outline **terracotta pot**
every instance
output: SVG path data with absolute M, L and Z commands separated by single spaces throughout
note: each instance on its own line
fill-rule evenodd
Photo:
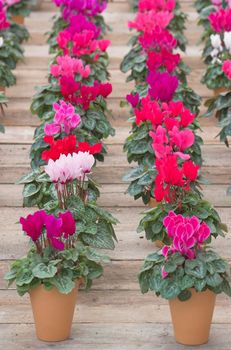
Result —
M 169 301 L 170 308 L 172 320 L 175 336 L 176 342 L 186 345 L 199 345 L 204 344 L 208 342 L 211 323 L 215 304 L 216 294 L 207 289 L 205 292 L 196 292 L 195 289 L 189 289 L 192 293 L 192 297 L 188 300 L 184 302 L 181 301 L 177 298 Z
M 45 289 L 43 285 L 41 285 L 34 289 L 31 289 L 30 293 L 30 297 L 32 308 L 35 324 L 36 334 L 39 339 L 45 341 L 49 341 L 53 342 L 66 340 L 70 337 L 71 329 L 79 284 L 77 281 L 75 288 L 68 294 L 63 294 L 59 292 L 56 288 L 53 288 L 49 291 Z
M 163 248 L 165 244 L 160 240 L 156 240 L 155 242 L 155 246 L 158 248 Z
M 5 93 L 6 89 L 4 86 L 0 86 L 0 91 L 1 93 Z
M 231 88 L 226 88 L 222 87 L 220 88 L 214 89 L 214 95 L 217 96 L 221 93 L 231 91 Z
M 12 21 L 16 23 L 16 24 L 23 25 L 24 23 L 24 17 L 20 15 L 13 16 L 13 14 L 11 17 Z

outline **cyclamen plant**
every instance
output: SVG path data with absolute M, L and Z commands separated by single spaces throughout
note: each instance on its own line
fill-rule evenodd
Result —
M 30 4 L 30 0 L 5 0 L 5 6 L 7 7 L 7 11 L 10 16 L 20 16 L 18 15 L 25 17 L 29 15 L 30 14 L 30 10 L 29 6 Z
M 195 215 L 188 217 L 176 214 L 170 211 L 163 221 L 167 234 L 171 243 L 160 251 L 150 254 L 146 259 L 139 275 L 139 280 L 142 293 L 153 291 L 158 296 L 168 299 L 173 299 L 178 297 L 181 301 L 187 301 L 191 296 L 191 289 L 193 288 L 199 292 L 204 291 L 208 289 L 217 294 L 224 292 L 229 296 L 231 296 L 230 278 L 228 274 L 228 263 L 217 255 L 215 252 L 205 246 L 205 242 L 209 239 L 210 233 L 210 229 L 207 224 L 200 220 Z
M 84 246 L 78 239 L 78 229 L 74 217 L 70 211 L 60 212 L 55 216 L 51 214 L 47 214 L 44 210 L 39 210 L 33 214 L 29 214 L 26 218 L 21 217 L 20 221 L 23 231 L 30 237 L 32 244 L 26 256 L 13 262 L 9 272 L 4 276 L 10 286 L 15 281 L 17 291 L 21 296 L 42 284 L 48 290 L 56 287 L 60 293 L 69 294 L 79 281 L 84 282 L 87 288 L 91 286 L 92 280 L 101 276 L 103 272 L 101 262 L 109 262 L 108 257 L 101 255 L 89 247 Z
M 176 132 L 175 140 L 177 139 L 178 145 L 174 145 L 178 151 L 188 148 L 185 156 L 190 158 L 198 164 L 202 163 L 200 147 L 202 140 L 195 133 L 198 127 L 195 114 L 185 107 L 182 101 L 158 102 L 159 100 L 167 101 L 171 100 L 176 88 L 177 81 L 170 75 L 167 84 L 168 75 L 162 74 L 164 77 L 163 81 L 157 78 L 158 74 L 154 74 L 149 77 L 155 78 L 147 96 L 140 99 L 139 95 L 128 95 L 127 98 L 134 108 L 135 119 L 133 123 L 132 133 L 125 142 L 124 149 L 127 153 L 129 163 L 134 161 L 138 163 L 138 167 L 131 170 L 128 174 L 124 176 L 124 180 L 131 182 L 127 192 L 136 199 L 141 197 L 146 205 L 154 194 L 154 182 L 157 172 L 154 162 L 156 157 L 152 144 L 152 131 L 157 129 L 162 132 L 162 137 L 166 130 L 169 134 Z M 164 147 L 167 141 L 166 134 L 164 138 L 159 136 L 159 142 L 163 144 L 157 147 Z M 186 141 L 187 137 L 192 140 Z M 165 84 L 168 88 L 164 88 Z
M 210 24 L 212 29 L 216 34 L 211 34 L 210 39 L 207 44 L 204 50 L 203 56 L 205 61 L 208 65 L 207 69 L 203 77 L 202 82 L 206 84 L 208 88 L 212 89 L 219 88 L 231 88 L 230 81 L 227 77 L 222 68 L 224 61 L 231 59 L 231 28 L 229 23 L 229 19 L 231 12 L 229 9 L 225 10 L 221 9 L 220 11 L 212 13 L 209 17 Z

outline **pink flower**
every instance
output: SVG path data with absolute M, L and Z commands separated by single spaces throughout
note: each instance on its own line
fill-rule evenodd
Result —
M 174 9 L 176 5 L 175 0 L 140 0 L 138 4 L 139 11 L 143 12 L 146 11 L 152 10 L 159 11 L 166 11 L 173 12 Z
M 224 31 L 228 32 L 231 31 L 231 9 L 225 9 L 221 8 L 219 11 L 213 12 L 210 14 L 208 18 L 210 22 L 212 29 L 217 33 L 219 33 Z
M 169 132 L 170 138 L 171 143 L 175 145 L 179 151 L 183 151 L 192 146 L 195 140 L 195 138 L 194 133 L 190 130 L 189 129 L 180 131 L 175 125 Z
M 225 73 L 229 80 L 230 79 L 231 81 L 231 60 L 227 60 L 225 61 L 224 62 L 222 68 L 223 72 Z
M 149 10 L 151 11 L 143 12 L 138 12 L 138 13 L 134 21 L 129 21 L 128 23 L 128 27 L 136 29 L 137 31 L 150 33 L 151 32 L 152 32 L 154 26 L 157 26 L 163 29 L 167 27 L 170 22 L 173 18 L 173 13 L 167 12 L 169 11 L 163 11 L 157 12 L 153 10 Z
M 82 60 L 74 58 L 69 57 L 71 56 L 66 55 L 64 56 L 59 56 L 56 58 L 57 64 L 55 65 L 51 65 L 51 66 L 50 70 L 52 75 L 56 77 L 61 77 L 74 78 L 76 74 L 78 74 L 83 78 L 87 78 L 90 74 L 90 67 L 87 65 L 84 67 Z
M 164 266 L 162 266 L 161 273 L 163 279 L 165 279 L 169 274 L 164 270 Z
M 62 100 L 58 101 L 60 102 L 54 103 L 53 108 L 55 110 L 54 123 L 48 124 L 46 122 L 44 129 L 45 134 L 49 136 L 52 136 L 60 132 L 60 131 L 64 131 L 68 136 L 72 130 L 78 127 L 81 121 L 81 117 L 77 114 L 76 115 L 74 107 L 69 103 L 66 103 L 66 102 Z
M 169 51 L 169 52 L 173 50 L 177 45 L 177 41 L 175 37 L 167 30 L 163 29 L 156 25 L 155 24 L 152 28 L 151 32 L 146 32 L 142 34 L 144 35 L 139 36 L 139 41 L 141 45 L 146 52 L 157 51 L 155 52 L 165 49 Z
M 23 231 L 35 242 L 39 239 L 42 233 L 44 225 L 44 219 L 46 215 L 45 211 L 43 210 L 39 210 L 33 214 L 29 214 L 26 218 L 21 217 L 20 220 L 20 222 L 22 226 Z

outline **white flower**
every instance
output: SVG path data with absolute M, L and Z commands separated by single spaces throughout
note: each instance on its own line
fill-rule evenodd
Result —
M 0 48 L 3 46 L 4 42 L 4 41 L 3 37 L 0 37 Z
M 212 34 L 210 37 L 211 43 L 214 49 L 216 49 L 220 51 L 222 51 L 222 42 L 219 34 Z
M 228 53 L 231 53 L 231 32 L 225 32 L 224 35 L 224 41 L 226 49 L 230 52 Z
M 215 50 L 214 48 L 211 52 L 211 56 L 214 58 L 216 58 L 218 56 L 219 50 L 215 48 Z
M 93 155 L 89 154 L 89 152 L 80 152 L 78 153 L 73 153 L 73 155 L 69 154 L 67 155 L 61 154 L 59 158 L 55 161 L 51 159 L 49 160 L 47 165 L 44 168 L 45 171 L 49 176 L 52 182 L 60 184 L 64 184 L 70 181 L 77 179 L 79 180 L 83 178 L 84 174 L 90 173 L 91 169 L 94 164 L 95 160 Z

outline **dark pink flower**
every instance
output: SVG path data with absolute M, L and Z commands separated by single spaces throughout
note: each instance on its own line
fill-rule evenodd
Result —
M 158 73 L 154 71 L 153 71 L 149 73 L 147 77 L 147 81 L 150 86 L 149 91 L 150 96 L 155 100 L 159 100 L 163 102 L 168 102 L 172 99 L 175 92 L 178 87 L 179 83 L 178 78 L 175 76 L 169 75 L 167 72 L 163 73 Z
M 57 218 L 53 215 L 46 215 L 45 221 L 45 225 L 47 234 L 47 238 L 53 247 L 58 250 L 63 250 L 65 247 L 64 243 L 61 241 L 61 237 L 62 231 L 61 232 L 62 226 L 62 220 L 61 218 Z
M 60 212 L 59 217 L 62 221 L 61 232 L 63 233 L 64 237 L 64 238 L 68 238 L 68 236 L 71 236 L 75 234 L 76 226 L 74 218 L 71 212 L 69 211 L 64 212 L 66 213 L 61 213 Z
M 33 214 L 29 214 L 26 218 L 21 217 L 20 220 L 20 222 L 22 226 L 23 231 L 35 242 L 39 239 L 42 233 L 44 226 L 44 221 L 46 216 L 46 212 L 43 210 L 39 210 Z
M 230 79 L 231 81 L 231 60 L 227 60 L 225 61 L 224 62 L 222 68 L 223 72 L 225 73 L 229 80 Z
M 134 108 L 138 105 L 139 101 L 139 95 L 138 93 L 132 94 L 133 93 L 129 94 L 126 97 L 127 102 L 130 103 L 133 108 Z

